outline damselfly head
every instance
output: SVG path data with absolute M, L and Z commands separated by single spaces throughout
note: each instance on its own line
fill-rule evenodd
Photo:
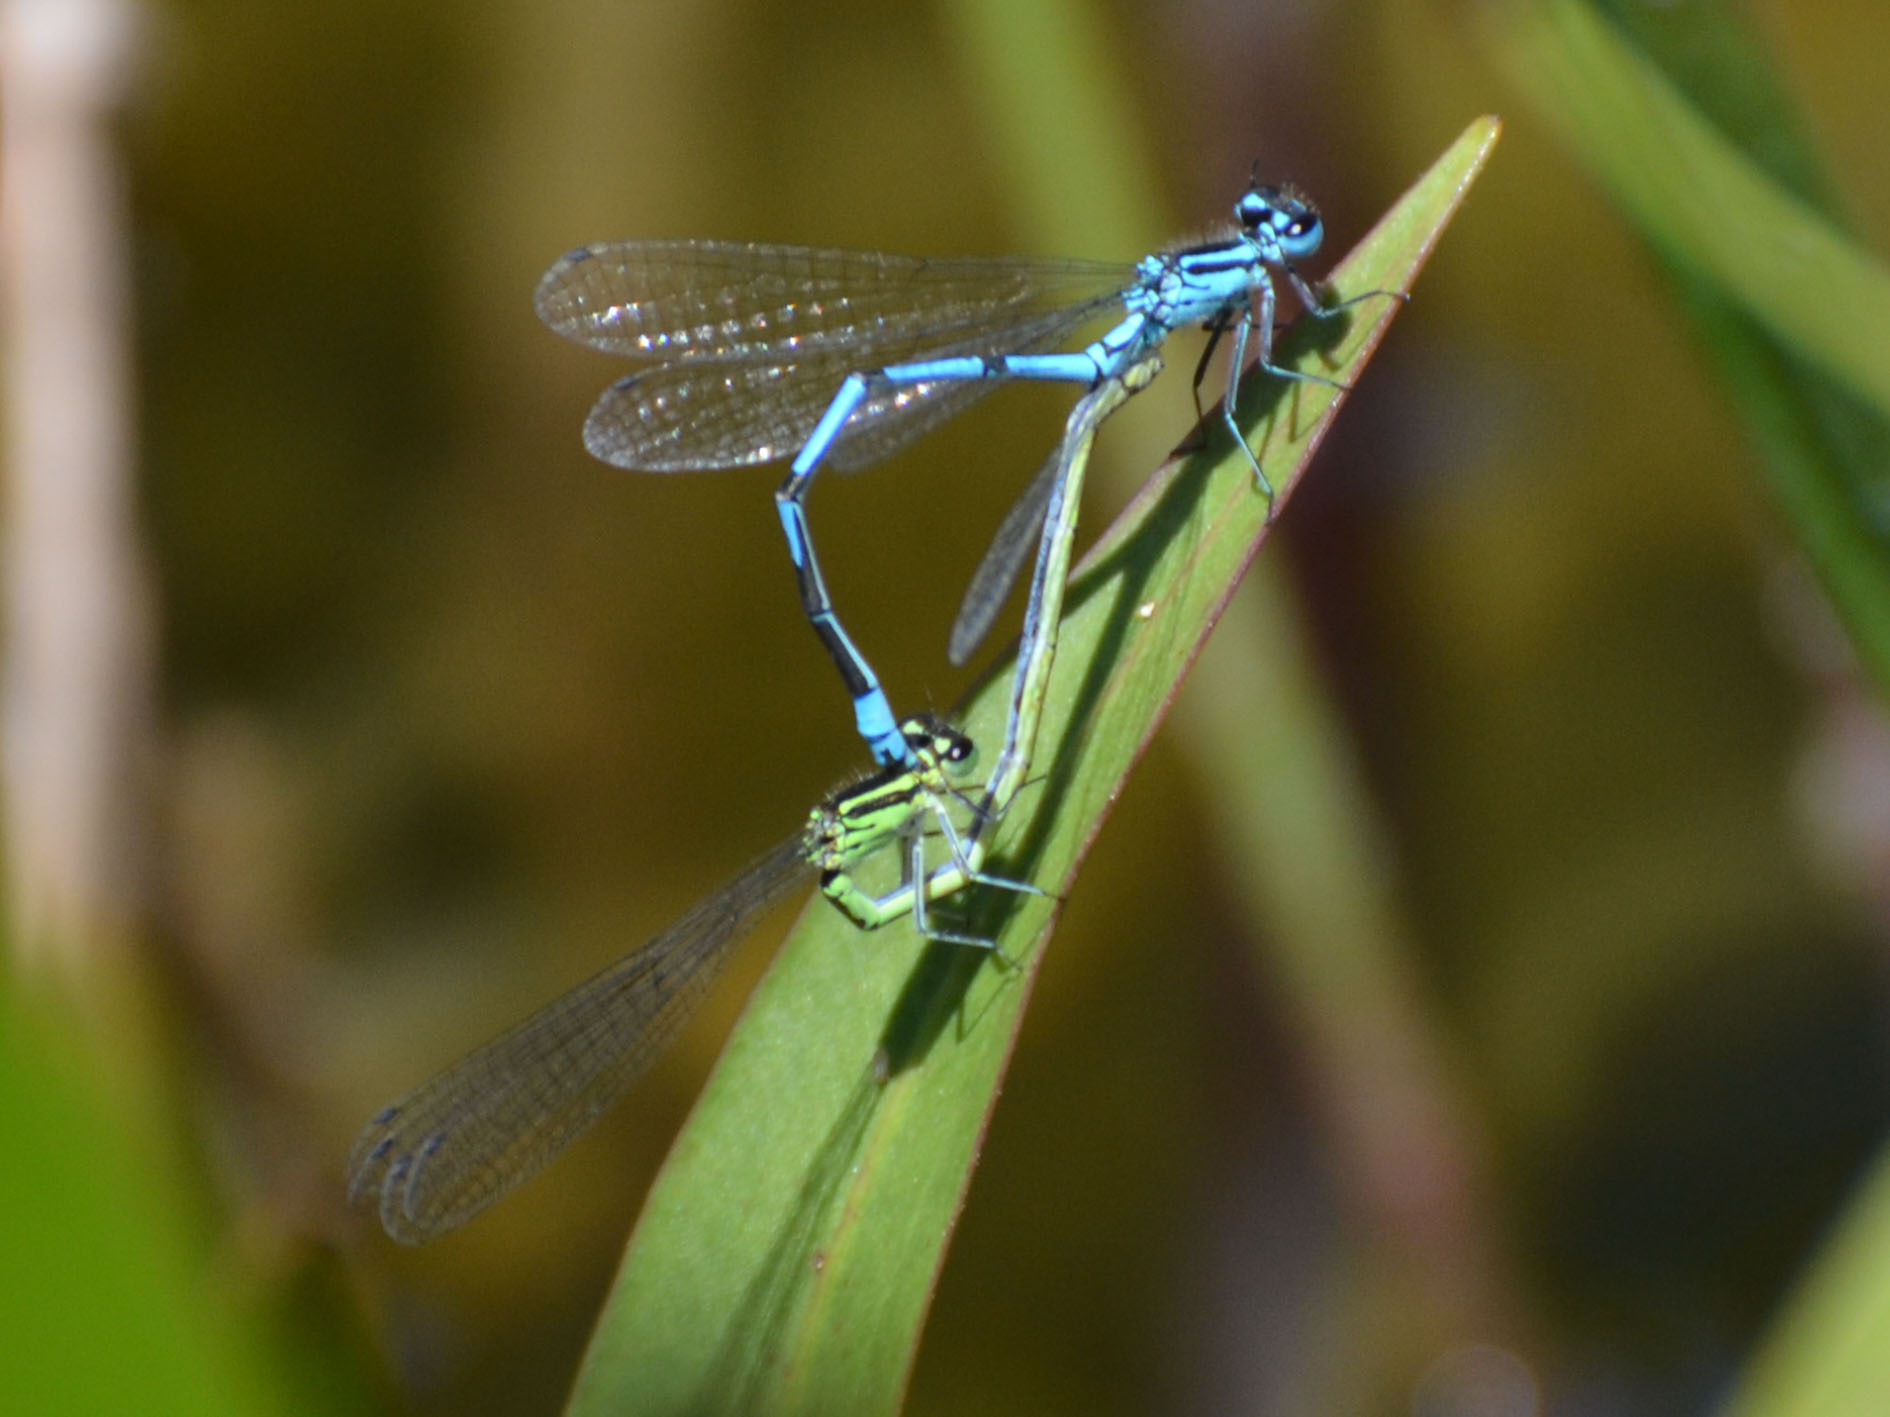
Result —
M 1323 223 L 1310 200 L 1294 188 L 1266 185 L 1254 181 L 1236 202 L 1234 212 L 1243 232 L 1275 248 L 1283 259 L 1290 261 L 1310 256 L 1317 250 L 1323 240 Z
M 970 737 L 931 714 L 916 714 L 904 720 L 901 725 L 902 734 L 921 761 L 934 763 L 950 771 L 961 769 L 973 761 L 976 747 Z

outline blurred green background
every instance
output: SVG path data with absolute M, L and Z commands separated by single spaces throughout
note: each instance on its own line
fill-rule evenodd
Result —
M 1887 1116 L 1884 853 L 1890 849 L 1890 737 L 1765 487 L 1762 463 L 1662 269 L 1531 107 L 1496 22 L 1451 4 L 1078 5 L 1082 50 L 1041 48 L 972 5 L 211 0 L 156 7 L 124 135 L 133 180 L 144 527 L 158 582 L 163 699 L 154 768 L 151 1031 L 124 1045 L 158 1104 L 108 1169 L 161 1192 L 148 1221 L 217 1322 L 215 1344 L 280 1411 L 526 1413 L 557 1410 L 641 1195 L 770 946 L 757 939 L 678 1050 L 567 1160 L 466 1231 L 421 1252 L 399 1251 L 341 1205 L 340 1172 L 353 1131 L 382 1103 L 655 930 L 780 835 L 860 758 L 842 694 L 797 609 L 763 470 L 678 478 L 628 476 L 587 459 L 577 430 L 619 364 L 563 344 L 534 321 L 531 286 L 561 250 L 603 237 L 707 235 L 944 253 L 1032 250 L 1132 259 L 1147 240 L 1217 225 L 1254 164 L 1319 201 L 1336 257 L 1476 113 L 1502 112 L 1507 136 L 1328 441 L 1264 559 L 1289 578 L 1373 803 L 1410 946 L 1401 1005 L 1424 1036 L 1420 1099 L 1348 1085 L 1267 940 L 1244 924 L 1242 868 L 1215 839 L 1184 744 L 1159 739 L 1103 835 L 1058 932 L 918 1354 L 910 1412 L 1705 1413 L 1724 1396 L 1871 1161 Z M 824 482 L 813 500 L 836 597 L 902 706 L 949 706 L 970 681 L 942 652 L 958 594 L 1004 507 L 1055 437 L 1068 392 L 1010 389 L 882 469 Z M 1890 223 L 1890 9 L 1828 0 L 1745 13 L 1863 246 L 1882 250 Z M 1189 428 L 1187 344 L 1159 388 L 1112 422 L 1099 456 L 1136 478 Z M 1073 173 L 1110 168 L 1093 229 L 1073 183 L 1054 239 L 1016 175 L 1034 161 Z M 21 1227 L 20 1312 L 72 1242 L 52 1224 Z M 139 1350 L 136 1315 L 69 1334 L 73 1366 Z M 1071 64 L 1111 99 L 1112 129 L 1065 134 Z M 1400 1144 L 1362 1166 L 1356 1138 L 1380 1122 Z M 1020 158 L 1014 111 L 1039 112 L 1041 152 Z

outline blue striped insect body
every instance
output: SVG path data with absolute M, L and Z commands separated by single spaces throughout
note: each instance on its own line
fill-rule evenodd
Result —
M 601 396 L 585 424 L 586 447 L 606 463 L 649 472 L 692 471 L 794 458 L 776 498 L 805 613 L 828 650 L 854 703 L 857 727 L 880 762 L 910 764 L 911 752 L 876 674 L 839 620 L 821 571 L 806 513 L 807 497 L 819 468 L 858 469 L 875 463 L 964 408 L 996 383 L 1024 378 L 1096 387 L 1145 361 L 1176 329 L 1201 325 L 1211 337 L 1195 376 L 1197 395 L 1214 347 L 1231 330 L 1233 342 L 1222 418 L 1268 497 L 1272 492 L 1235 418 L 1233 389 L 1251 347 L 1263 369 L 1282 379 L 1335 382 L 1272 363 L 1276 272 L 1311 314 L 1328 316 L 1347 303 L 1325 307 L 1294 266 L 1319 249 L 1324 225 L 1308 200 L 1291 190 L 1254 183 L 1235 202 L 1235 226 L 1212 242 L 1151 255 L 1132 265 L 1064 260 L 911 258 L 884 253 L 707 241 L 625 241 L 580 248 L 556 262 L 537 287 L 536 310 L 551 329 L 580 343 L 647 363 Z M 996 547 L 974 586 L 1001 602 L 1023 557 L 1003 563 Z M 1112 328 L 1082 350 L 1057 352 L 1055 346 L 1113 308 L 1123 312 Z M 1015 519 L 1025 544 L 1041 518 L 1027 513 Z M 966 619 L 960 627 L 988 626 L 995 604 Z M 967 638 L 954 630 L 954 659 Z M 1035 483 L 1025 497 L 1049 498 Z

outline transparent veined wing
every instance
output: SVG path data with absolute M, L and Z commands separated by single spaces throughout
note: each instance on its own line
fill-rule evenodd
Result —
M 1030 352 L 1058 343 L 1114 302 L 1114 292 L 1081 305 L 1007 312 L 1005 320 L 953 337 L 938 334 L 869 348 L 831 346 L 790 359 L 723 361 L 703 358 L 680 360 L 622 379 L 598 399 L 585 423 L 585 445 L 594 456 L 615 466 L 650 472 L 684 472 L 756 464 L 791 456 L 800 449 L 849 373 L 919 358 Z M 851 416 L 829 454 L 828 463 L 846 471 L 868 467 L 958 413 L 996 385 L 991 380 L 935 380 L 873 390 Z
M 694 360 L 788 362 L 831 350 L 849 350 L 853 368 L 890 364 L 907 351 L 971 336 L 1050 309 L 1105 303 L 1135 282 L 1136 268 L 1122 263 L 1006 258 L 914 258 L 893 254 L 765 244 L 686 240 L 611 242 L 580 248 L 555 262 L 538 284 L 533 303 L 541 319 L 559 335 L 606 352 L 651 361 Z
M 349 1202 L 376 1195 L 383 1228 L 398 1241 L 416 1245 L 460 1225 L 538 1173 L 610 1108 L 671 1042 L 695 1009 L 750 926 L 806 879 L 810 846 L 803 833 L 782 844 L 648 943 L 445 1070 L 373 1118 L 356 1142 L 349 1160 Z
M 968 662 L 988 634 L 1011 591 L 1042 530 L 1061 466 L 1063 449 L 1059 443 L 1007 513 L 967 587 L 948 639 L 948 659 L 959 667 Z

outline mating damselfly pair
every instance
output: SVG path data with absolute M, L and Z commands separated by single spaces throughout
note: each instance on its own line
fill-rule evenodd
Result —
M 974 884 L 1030 893 L 1033 887 L 982 871 L 990 833 L 1023 785 L 1049 679 L 1083 476 L 1097 425 L 1159 370 L 1161 346 L 1175 329 L 1198 324 L 1210 337 L 1194 376 L 1197 394 L 1215 345 L 1232 332 L 1223 423 L 1251 466 L 1261 495 L 1273 494 L 1234 415 L 1234 387 L 1252 347 L 1263 370 L 1280 379 L 1334 381 L 1274 364 L 1275 274 L 1286 280 L 1308 313 L 1325 316 L 1363 297 L 1325 307 L 1293 265 L 1319 247 L 1323 228 L 1309 202 L 1289 191 L 1252 184 L 1234 206 L 1235 226 L 1217 240 L 1152 255 L 1133 265 L 1033 260 L 924 260 L 873 253 L 700 241 L 631 241 L 587 247 L 561 258 L 539 283 L 537 312 L 559 334 L 653 366 L 619 381 L 596 404 L 585 426 L 586 447 L 608 463 L 648 471 L 697 471 L 794 458 L 776 499 L 805 612 L 837 665 L 880 770 L 816 808 L 805 828 L 644 946 L 380 1113 L 360 1137 L 350 1163 L 350 1196 L 376 1196 L 385 1229 L 413 1243 L 458 1226 L 540 1169 L 614 1102 L 673 1037 L 742 934 L 813 865 L 830 900 L 864 929 L 910 913 L 921 934 L 974 946 L 989 943 L 937 926 L 927 907 Z M 999 531 L 953 628 L 952 657 L 962 662 L 984 636 L 1036 537 L 1038 547 L 1003 747 L 982 786 L 965 780 L 971 743 L 941 722 L 896 717 L 872 667 L 843 627 L 819 570 L 805 500 L 820 467 L 865 468 L 961 410 L 993 384 L 1021 378 L 1086 385 L 1059 445 Z M 856 884 L 854 867 L 897 844 L 902 884 L 878 897 Z M 1050 349 L 1115 309 L 1120 318 L 1096 340 L 1074 353 Z M 928 833 L 944 840 L 949 859 L 934 867 L 927 859 Z

